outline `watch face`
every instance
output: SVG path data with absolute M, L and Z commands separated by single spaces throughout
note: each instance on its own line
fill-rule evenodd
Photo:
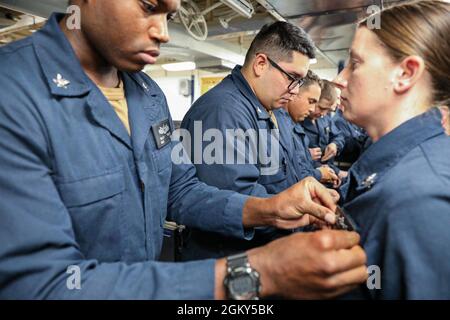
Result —
M 236 299 L 251 299 L 256 297 L 257 291 L 257 280 L 253 278 L 250 274 L 245 274 L 237 276 L 230 281 L 229 289 L 232 296 Z

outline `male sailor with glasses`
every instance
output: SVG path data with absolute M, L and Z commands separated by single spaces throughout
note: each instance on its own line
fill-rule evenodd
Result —
M 284 133 L 272 111 L 284 107 L 298 93 L 309 68 L 309 60 L 314 58 L 314 44 L 303 30 L 289 23 L 283 22 L 276 22 L 262 28 L 253 41 L 247 53 L 243 67 L 237 65 L 224 80 L 197 100 L 183 119 L 181 127 L 188 130 L 192 141 L 198 141 L 200 133 L 203 136 L 212 129 L 220 131 L 224 139 L 223 148 L 214 152 L 223 154 L 222 161 L 211 162 L 204 158 L 208 153 L 210 141 L 204 138 L 200 148 L 191 143 L 190 150 L 191 159 L 196 167 L 199 179 L 216 187 L 254 196 L 265 197 L 279 193 L 299 181 L 298 176 L 294 169 L 290 141 L 279 137 Z M 293 231 L 282 231 L 274 229 L 265 228 L 259 229 L 251 241 L 229 237 L 215 233 L 191 228 L 182 255 L 182 260 L 195 260 L 203 258 L 221 257 L 263 244 L 272 239 Z M 229 131 L 239 129 L 247 133 L 247 139 L 243 143 L 231 141 Z M 235 148 L 235 153 L 231 161 L 225 156 L 229 150 L 230 145 Z M 238 161 L 239 156 L 245 157 L 245 163 Z M 261 144 L 265 144 L 267 148 L 260 148 Z M 279 148 L 272 148 L 275 142 Z M 255 132 L 256 138 L 250 133 Z M 256 150 L 256 155 L 252 151 Z

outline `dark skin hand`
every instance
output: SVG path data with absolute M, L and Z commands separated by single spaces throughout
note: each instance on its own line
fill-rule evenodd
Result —
M 339 195 L 336 191 L 328 189 L 312 177 L 307 177 L 300 182 L 292 186 L 286 190 L 268 199 L 250 197 L 244 205 L 243 214 L 243 226 L 250 227 L 265 225 L 273 226 L 282 229 L 292 229 L 308 225 L 315 219 L 317 219 L 331 223 L 335 223 L 335 214 L 336 204 L 339 199 Z
M 274 241 L 265 246 L 248 251 L 249 260 L 252 267 L 260 273 L 261 285 L 261 297 L 267 297 L 276 296 L 293 299 L 330 299 L 352 290 L 367 279 L 366 256 L 363 250 L 358 244 L 360 239 L 358 234 L 353 232 L 330 230 L 308 233 L 297 233 Z M 221 259 L 216 262 L 216 285 L 215 298 L 220 299 L 225 299 L 225 291 L 222 283 L 225 275 L 225 260 Z

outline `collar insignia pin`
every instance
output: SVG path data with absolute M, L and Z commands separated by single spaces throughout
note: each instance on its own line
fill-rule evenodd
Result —
M 62 75 L 58 73 L 55 80 L 54 78 L 53 81 L 57 86 L 58 88 L 62 88 L 67 89 L 67 86 L 70 85 L 70 81 L 64 79 Z
M 378 174 L 374 173 L 364 179 L 363 183 L 362 181 L 363 186 L 370 189 L 374 183 L 377 176 L 377 175 Z

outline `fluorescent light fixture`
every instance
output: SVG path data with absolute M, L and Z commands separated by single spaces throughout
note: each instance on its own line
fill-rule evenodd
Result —
M 164 70 L 169 71 L 185 71 L 194 70 L 196 69 L 196 65 L 195 63 L 191 61 L 186 61 L 188 62 L 184 62 L 174 63 L 164 64 L 161 66 Z
M 314 59 L 310 59 L 309 61 L 311 65 L 314 64 L 316 64 L 318 62 L 316 58 L 312 58 Z
M 231 62 L 227 61 L 223 61 L 222 64 L 224 66 L 230 68 L 228 69 L 233 69 L 236 65 L 236 63 Z

